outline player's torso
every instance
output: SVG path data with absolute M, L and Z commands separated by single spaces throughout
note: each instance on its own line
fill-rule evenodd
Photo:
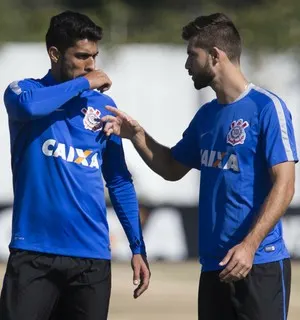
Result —
M 59 161 L 75 164 L 86 167 L 100 169 L 102 161 L 102 153 L 105 149 L 106 145 L 106 139 L 102 131 L 101 112 L 102 107 L 98 106 L 96 102 L 91 99 L 88 101 L 81 97 L 75 97 L 62 108 L 58 109 L 50 115 L 44 119 L 44 131 L 41 137 L 43 139 L 42 152 L 45 157 L 55 157 Z M 47 128 L 48 123 L 49 127 Z
M 15 141 L 15 146 L 13 149 L 13 157 L 22 158 L 26 152 L 25 157 L 32 157 L 36 160 L 44 161 L 57 162 L 58 166 L 76 170 L 77 166 L 85 168 L 95 169 L 99 170 L 102 163 L 102 154 L 105 150 L 106 146 L 106 138 L 102 130 L 102 123 L 100 119 L 104 108 L 97 103 L 97 99 L 93 98 L 86 99 L 84 95 L 72 99 L 63 106 L 45 117 L 31 121 L 20 126 L 19 133 Z
M 206 110 L 206 119 L 201 131 L 199 132 L 201 160 L 201 175 L 200 208 L 204 211 L 208 213 L 205 218 L 212 219 L 211 224 L 217 223 L 221 213 L 224 221 L 227 218 L 232 228 L 238 228 L 245 215 L 254 210 L 257 201 L 253 201 L 255 183 L 255 176 L 260 173 L 265 165 L 260 149 L 261 149 L 259 138 L 260 131 L 258 123 L 258 117 L 256 105 L 247 99 L 243 99 L 243 103 L 235 104 L 224 106 L 214 104 Z
M 270 188 L 270 179 L 266 163 L 263 156 L 263 147 L 260 137 L 259 114 L 259 107 L 249 99 L 245 98 L 239 103 L 223 106 L 216 104 L 206 107 L 205 121 L 198 133 L 201 157 L 201 174 L 199 208 L 200 240 L 200 251 L 211 250 L 207 245 L 208 241 L 214 249 L 216 256 L 221 255 L 224 249 L 229 248 L 240 242 L 247 233 L 265 198 Z
M 33 249 L 48 252 L 96 257 L 95 253 L 102 251 L 103 257 L 108 257 L 108 238 L 104 189 L 101 173 L 102 156 L 106 147 L 106 138 L 102 130 L 101 112 L 105 112 L 104 106 L 98 103 L 98 99 L 81 95 L 71 100 L 59 109 L 42 118 L 31 121 L 20 126 L 14 142 L 13 153 L 14 184 L 15 192 L 14 212 L 15 216 L 12 246 Z
M 80 212 L 84 215 L 88 214 L 98 219 L 100 211 L 104 215 L 105 211 L 104 188 L 101 173 L 102 157 L 106 147 L 106 139 L 102 129 L 102 124 L 100 120 L 102 106 L 97 105 L 97 99 L 81 95 L 72 99 L 59 109 L 44 117 L 24 124 L 15 142 L 16 146 L 13 155 L 14 186 L 17 198 L 25 198 L 29 207 L 33 205 L 37 213 L 43 210 L 43 206 L 47 203 L 49 212 L 53 211 L 60 216 L 65 212 Z M 20 207 L 19 211 L 24 209 Z
M 254 156 L 258 152 L 257 148 L 259 143 L 259 136 L 258 113 L 255 105 L 250 101 L 243 104 L 223 106 L 213 104 L 211 108 L 207 108 L 204 122 L 199 133 L 199 137 L 201 158 L 201 172 L 209 172 L 209 174 L 216 172 L 229 171 L 235 173 L 243 173 L 247 167 L 253 163 Z M 216 169 L 207 171 L 206 169 Z
M 199 246 L 202 263 L 206 264 L 208 269 L 218 268 L 218 263 L 230 248 L 241 242 L 248 233 L 260 211 L 262 205 L 271 189 L 272 184 L 265 154 L 265 148 L 260 117 L 263 106 L 259 100 L 255 101 L 254 92 L 250 93 L 238 102 L 224 106 L 213 103 L 205 108 L 203 125 L 201 125 L 198 134 L 201 157 L 201 175 L 199 205 Z M 282 237 L 281 223 L 278 222 L 262 243 L 255 256 L 254 263 L 268 262 L 288 256 Z

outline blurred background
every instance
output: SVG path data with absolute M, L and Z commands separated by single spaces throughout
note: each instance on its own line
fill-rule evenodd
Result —
M 197 92 L 184 67 L 186 56 L 186 45 L 181 39 L 181 28 L 198 15 L 223 12 L 232 18 L 240 31 L 243 41 L 242 69 L 250 81 L 274 92 L 283 98 L 292 113 L 299 153 L 300 119 L 300 54 L 300 2 L 296 0 L 169 0 L 26 0 L 0 0 L 0 89 L 1 95 L 11 81 L 29 77 L 38 78 L 43 76 L 50 66 L 44 41 L 50 18 L 65 9 L 71 9 L 87 14 L 104 29 L 104 38 L 101 44 L 98 66 L 106 71 L 113 81 L 113 86 L 109 93 L 120 108 L 134 117 L 160 142 L 170 146 L 175 144 L 199 107 L 215 96 L 210 88 Z M 196 319 L 196 301 L 200 266 L 197 261 L 197 209 L 199 186 L 199 172 L 192 171 L 178 183 L 166 182 L 148 169 L 128 142 L 124 141 L 127 162 L 134 179 L 140 202 L 140 211 L 149 259 L 152 265 L 152 282 L 148 292 L 138 302 L 132 299 L 132 276 L 129 263 L 130 253 L 125 235 L 108 201 L 108 217 L 110 226 L 113 258 L 113 284 L 110 319 L 114 320 L 157 319 Z M 10 240 L 12 204 L 13 198 L 10 165 L 9 136 L 6 113 L 2 102 L 0 113 L 1 163 L 0 170 L 0 278 L 2 277 L 8 255 L 7 247 Z M 293 257 L 293 273 L 290 320 L 299 319 L 300 305 L 300 266 L 298 260 L 300 256 L 300 168 L 298 164 L 295 197 L 284 219 L 284 227 L 286 243 Z

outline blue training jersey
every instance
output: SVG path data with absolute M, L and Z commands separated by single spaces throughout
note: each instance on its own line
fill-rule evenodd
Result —
M 131 176 L 126 166 L 121 139 L 116 136 L 106 137 L 102 130 L 103 124 L 100 119 L 109 112 L 105 109 L 106 105 L 116 106 L 110 97 L 90 89 L 88 80 L 83 77 L 57 84 L 50 72 L 42 79 L 27 79 L 13 83 L 5 90 L 4 99 L 9 118 L 14 196 L 12 236 L 10 247 L 26 250 L 77 257 L 111 259 L 108 222 L 107 222 L 104 186 L 101 173 L 105 180 L 113 206 L 127 235 L 132 252 L 145 254 L 145 248 L 142 236 L 137 199 Z
M 224 105 L 214 100 L 200 108 L 181 139 L 172 149 L 172 153 L 175 159 L 189 167 L 201 170 L 200 181 L 199 210 L 199 250 L 200 262 L 204 271 L 217 270 L 221 268 L 219 264 L 231 248 L 239 243 L 245 238 L 259 213 L 262 205 L 270 191 L 272 186 L 271 178 L 268 169 L 275 165 L 287 161 L 297 161 L 297 156 L 291 116 L 284 102 L 271 92 L 250 84 L 248 88 L 235 102 Z M 289 257 L 282 235 L 282 224 L 280 220 L 262 242 L 255 255 L 254 264 L 265 263 L 279 260 Z

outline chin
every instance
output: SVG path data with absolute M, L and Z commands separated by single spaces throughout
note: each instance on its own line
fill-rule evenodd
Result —
M 208 86 L 209 84 L 198 83 L 194 82 L 194 86 L 196 90 L 200 90 Z

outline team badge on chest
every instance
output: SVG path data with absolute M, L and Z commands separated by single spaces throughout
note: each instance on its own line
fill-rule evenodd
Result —
M 245 129 L 246 128 L 250 125 L 249 124 L 247 121 L 243 121 L 243 119 L 239 119 L 238 121 L 233 121 L 231 124 L 229 133 L 227 135 L 227 143 L 231 144 L 233 146 L 240 144 L 243 144 L 246 138 L 246 134 Z
M 81 111 L 84 115 L 83 121 L 84 127 L 85 129 L 90 130 L 96 132 L 96 131 L 100 131 L 102 128 L 103 124 L 100 118 L 101 113 L 99 110 L 95 109 L 92 107 L 87 107 L 87 110 L 86 108 L 82 108 Z

